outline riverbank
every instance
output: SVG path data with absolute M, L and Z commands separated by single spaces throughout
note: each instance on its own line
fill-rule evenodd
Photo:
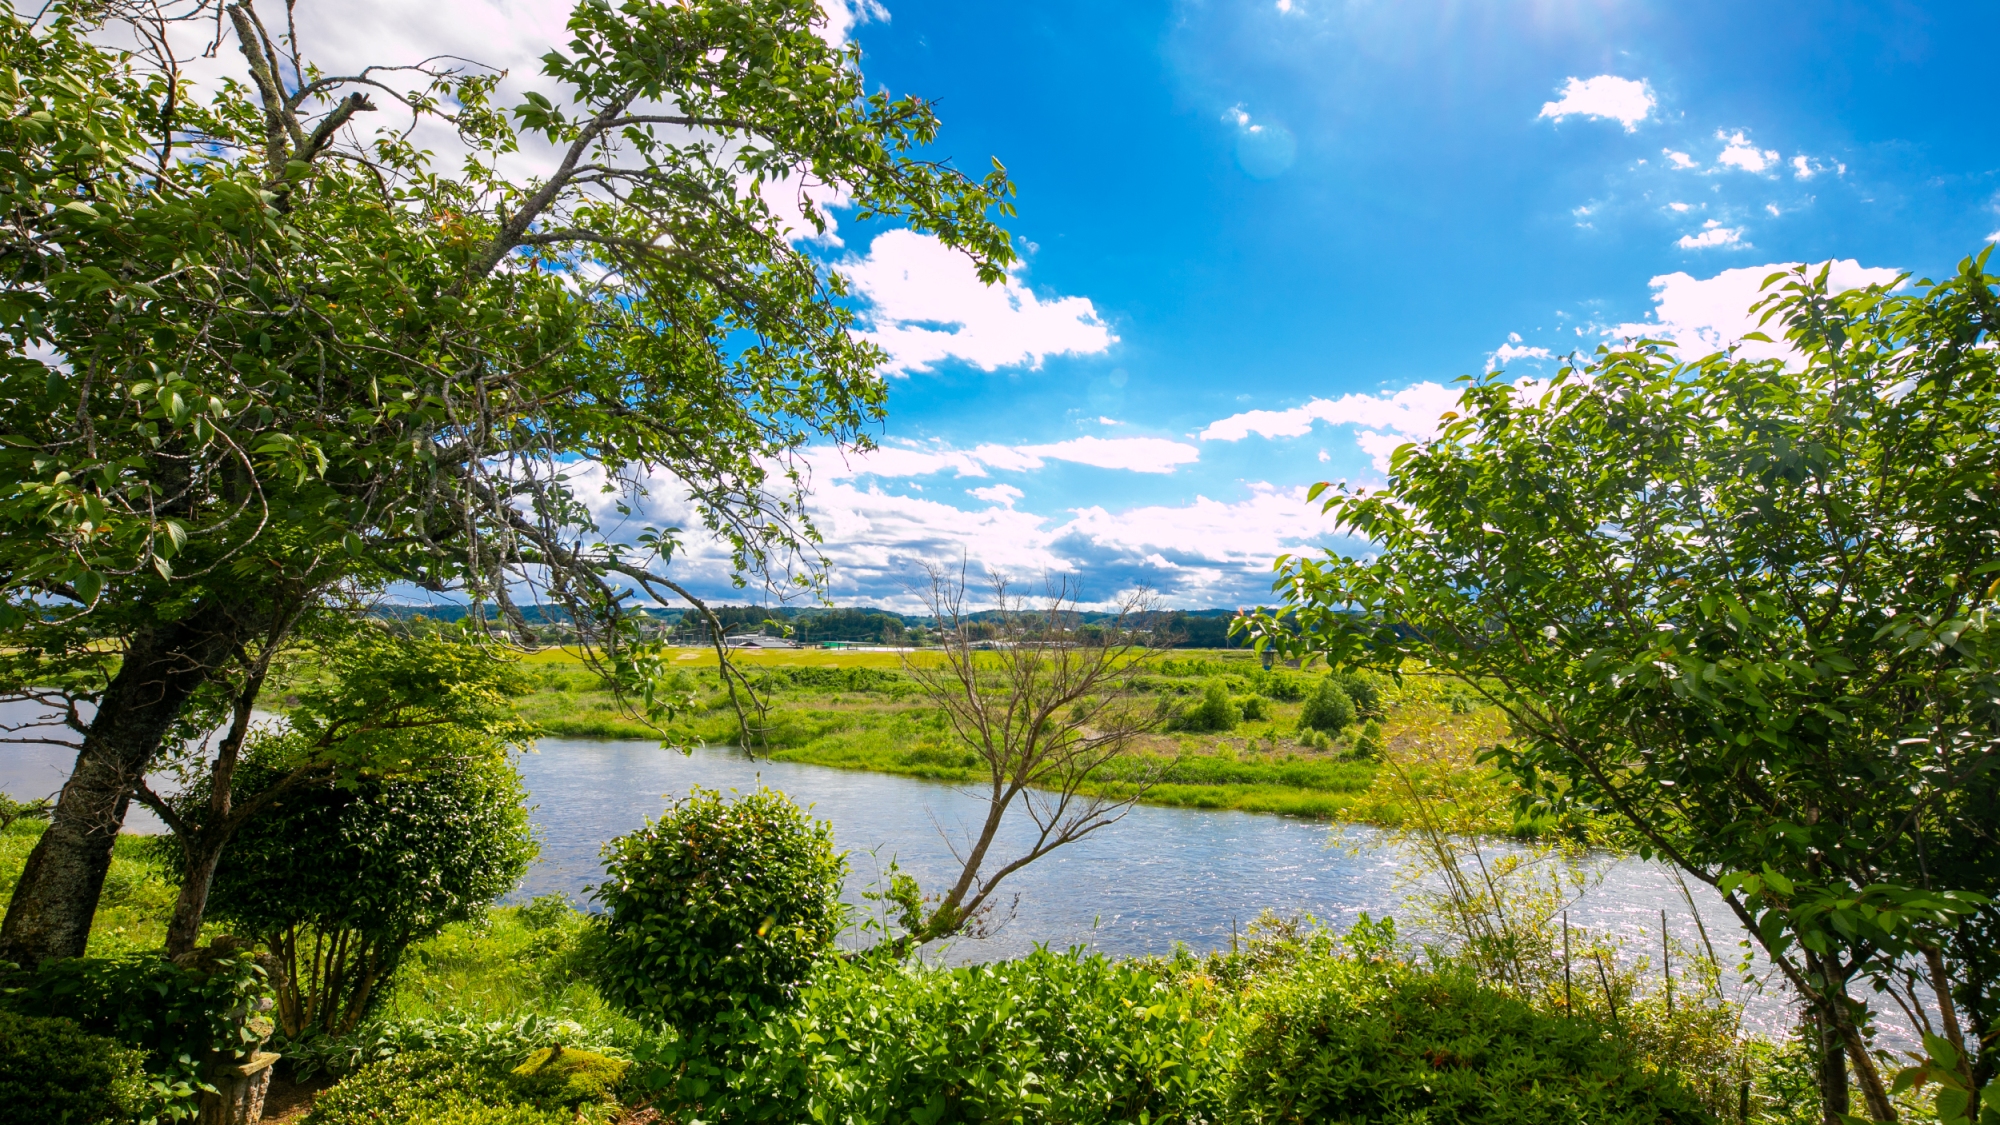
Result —
M 1123 797 L 1135 791 L 1141 778 L 1159 777 L 1141 798 L 1148 804 L 1197 809 L 1228 809 L 1396 827 L 1407 817 L 1409 784 L 1477 793 L 1486 816 L 1465 828 L 1497 834 L 1532 834 L 1549 826 L 1518 822 L 1508 809 L 1511 783 L 1464 752 L 1437 751 L 1495 744 L 1506 736 L 1504 716 L 1455 686 L 1424 677 L 1380 681 L 1379 751 L 1360 746 L 1360 725 L 1316 746 L 1301 738 L 1300 713 L 1317 672 L 1279 669 L 1266 673 L 1249 652 L 1192 650 L 1159 660 L 1138 685 L 1164 711 L 1198 700 L 1206 684 L 1219 680 L 1234 698 L 1260 714 L 1222 732 L 1160 732 L 1141 739 L 1132 757 L 1103 772 L 1096 792 Z M 979 758 L 954 740 L 938 712 L 904 673 L 901 654 L 878 651 L 781 650 L 735 654 L 731 658 L 752 677 L 769 704 L 757 756 L 782 761 L 956 783 L 982 780 Z M 657 739 L 659 734 L 630 717 L 595 672 L 567 650 L 548 649 L 523 657 L 531 691 L 519 699 L 519 714 L 556 738 Z M 740 740 L 736 717 L 717 675 L 713 651 L 688 649 L 675 659 L 677 689 L 695 693 L 697 706 L 666 729 L 670 739 L 685 744 L 734 745 Z M 1382 764 L 1385 758 L 1408 764 L 1409 776 L 1398 776 Z

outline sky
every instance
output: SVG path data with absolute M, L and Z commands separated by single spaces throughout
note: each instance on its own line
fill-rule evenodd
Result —
M 828 37 L 858 42 L 871 86 L 932 99 L 944 124 L 937 151 L 975 174 L 999 158 L 1018 185 L 1018 215 L 1007 223 L 1023 259 L 1005 286 L 981 287 L 965 259 L 912 232 L 846 220 L 812 250 L 855 282 L 865 332 L 888 351 L 888 416 L 868 456 L 808 451 L 835 602 L 912 608 L 919 563 L 965 559 L 1025 579 L 1069 573 L 1093 602 L 1145 585 L 1174 607 L 1226 608 L 1268 601 L 1272 559 L 1281 553 L 1344 547 L 1303 494 L 1315 480 L 1380 481 L 1393 448 L 1428 435 L 1467 373 L 1550 374 L 1571 352 L 1635 334 L 1677 339 L 1692 358 L 1735 341 L 1763 277 L 1788 263 L 1830 261 L 1845 285 L 1941 274 L 2000 234 L 2000 127 L 1986 86 L 2000 9 L 1981 4 L 1343 0 L 1020 1 L 990 6 L 928 0 L 829 0 Z M 534 57 L 561 41 L 566 4 L 549 0 L 363 1 L 316 25 L 325 55 L 455 52 L 510 69 L 508 89 L 536 89 Z M 678 565 L 696 589 L 734 601 L 720 553 L 695 542 Z M 641 514 L 665 522 L 687 516 L 664 481 Z

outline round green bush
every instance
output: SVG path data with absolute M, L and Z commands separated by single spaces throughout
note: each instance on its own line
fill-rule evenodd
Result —
M 833 943 L 844 918 L 839 893 L 846 864 L 834 848 L 830 825 L 805 815 L 783 794 L 766 788 L 731 800 L 719 792 L 697 788 L 656 820 L 604 847 L 607 877 L 594 894 L 610 913 L 601 958 L 604 989 L 609 999 L 635 1014 L 656 1015 L 682 1025 L 703 1021 L 726 1009 L 788 1004 Z
M 351 1030 L 386 991 L 405 948 L 455 923 L 482 916 L 487 906 L 516 885 L 536 853 L 522 782 L 510 759 L 495 757 L 434 762 L 422 776 L 319 782 L 290 791 L 240 828 L 221 856 L 211 887 L 208 917 L 254 935 L 296 969 L 278 990 L 280 1025 L 288 1037 L 313 1029 L 336 1034 Z M 247 793 L 263 788 L 286 763 L 277 746 L 266 744 L 239 766 L 238 786 Z M 322 959 L 316 972 L 310 949 L 342 950 L 340 957 Z
M 1180 711 L 1169 725 L 1171 729 L 1195 732 L 1225 732 L 1234 729 L 1244 718 L 1243 711 L 1230 698 L 1227 685 L 1220 678 L 1208 680 L 1204 687 L 1201 701 Z
M 1357 713 L 1355 703 L 1341 684 L 1332 675 L 1321 679 L 1301 709 L 1300 726 L 1336 734 L 1355 723 Z
M 143 1070 L 145 1050 L 85 1032 L 75 1022 L 64 1018 L 35 1018 L 0 1010 L 0 1125 L 118 1125 L 154 1117 L 158 1107 Z
M 1290 977 L 1255 993 L 1231 1099 L 1232 1119 L 1247 1122 L 1451 1122 L 1455 1125 L 1693 1125 L 1710 1121 L 1697 1099 L 1674 1075 L 1646 1070 L 1630 1045 L 1597 1020 L 1549 1015 L 1478 983 L 1468 972 L 1450 968 L 1432 971 L 1401 964 L 1344 959 L 1306 959 Z

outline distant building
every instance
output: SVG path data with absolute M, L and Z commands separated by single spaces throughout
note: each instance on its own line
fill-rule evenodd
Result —
M 754 649 L 796 649 L 802 646 L 790 638 L 766 636 L 759 633 L 729 637 L 726 642 L 731 648 Z

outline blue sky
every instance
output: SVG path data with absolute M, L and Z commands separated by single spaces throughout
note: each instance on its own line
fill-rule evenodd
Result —
M 859 42 L 870 83 L 934 99 L 945 125 L 939 150 L 975 172 L 997 155 L 1017 180 L 1022 266 L 1006 289 L 980 289 L 965 264 L 918 236 L 845 222 L 817 252 L 857 281 L 871 329 L 894 356 L 882 453 L 862 460 L 815 454 L 816 500 L 839 602 L 905 604 L 918 561 L 968 556 L 1021 577 L 1068 570 L 1097 598 L 1143 583 L 1184 607 L 1235 606 L 1265 597 L 1274 554 L 1330 543 L 1301 493 L 1313 480 L 1378 478 L 1388 449 L 1427 434 L 1456 376 L 1498 364 L 1515 374 L 1539 374 L 1564 352 L 1635 332 L 1670 336 L 1703 353 L 1748 330 L 1742 312 L 1771 264 L 1834 259 L 1848 283 L 1946 270 L 2000 229 L 2000 138 L 1987 81 L 2000 10 L 1990 5 L 1230 0 L 968 4 L 927 0 L 836 6 L 830 32 Z M 455 49 L 530 76 L 566 11 L 557 0 L 452 0 L 419 10 L 392 4 L 398 33 L 427 52 Z M 687 563 L 710 593 L 728 588 L 713 553 L 693 550 Z M 664 489 L 653 516 L 677 515 Z

